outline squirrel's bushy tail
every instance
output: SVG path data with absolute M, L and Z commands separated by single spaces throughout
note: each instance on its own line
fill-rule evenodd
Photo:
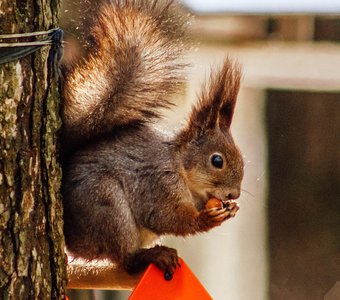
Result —
M 64 106 L 64 120 L 66 136 L 78 140 L 89 139 L 109 132 L 115 128 L 128 125 L 139 125 L 160 117 L 158 110 L 171 104 L 170 98 L 184 79 L 183 69 L 185 64 L 180 61 L 185 44 L 183 40 L 184 31 L 183 26 L 186 20 L 172 13 L 172 1 L 118 0 L 105 0 L 100 3 L 98 10 L 91 18 L 88 30 L 93 46 L 88 55 L 67 72 L 63 88 Z

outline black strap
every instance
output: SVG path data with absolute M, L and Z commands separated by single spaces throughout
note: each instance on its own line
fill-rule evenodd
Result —
M 58 49 L 62 49 L 62 42 L 63 32 L 60 28 L 56 28 L 48 31 L 43 32 L 29 33 L 24 34 L 0 35 L 0 40 L 26 37 L 30 36 L 34 36 L 47 35 L 46 37 L 36 41 L 30 42 L 24 42 L 8 43 L 0 42 L 0 64 L 2 64 L 13 61 L 26 56 L 38 50 L 42 47 L 46 45 L 56 45 Z

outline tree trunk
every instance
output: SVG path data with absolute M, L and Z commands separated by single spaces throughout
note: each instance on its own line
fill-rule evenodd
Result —
M 0 299 L 63 299 L 66 274 L 66 263 L 64 251 L 64 245 L 61 196 L 59 191 L 61 180 L 61 168 L 57 161 L 57 132 L 60 126 L 58 81 L 48 67 L 49 46 L 45 46 L 32 54 L 18 60 L 0 65 Z M 0 3 L 0 34 L 24 33 L 48 30 L 57 26 L 58 18 L 59 0 L 40 1 L 36 0 L 5 0 Z

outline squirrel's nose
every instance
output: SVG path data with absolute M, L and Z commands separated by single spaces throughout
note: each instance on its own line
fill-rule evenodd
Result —
M 230 200 L 239 198 L 240 196 L 240 188 L 233 188 L 235 189 L 230 189 L 227 194 L 227 198 Z

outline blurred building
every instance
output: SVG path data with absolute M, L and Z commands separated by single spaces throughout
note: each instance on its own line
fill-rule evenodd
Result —
M 215 299 L 291 299 L 340 299 L 340 151 L 340 16 L 336 14 L 299 13 L 295 14 L 241 13 L 205 13 L 201 11 L 196 15 L 192 32 L 194 39 L 201 42 L 193 56 L 192 86 L 197 86 L 213 63 L 217 65 L 226 55 L 237 58 L 243 66 L 244 77 L 235 118 L 232 128 L 235 139 L 245 156 L 246 164 L 244 187 L 245 191 L 240 199 L 241 209 L 237 218 L 219 229 L 194 242 L 184 241 L 184 252 L 200 277 Z M 202 256 L 196 258 L 189 254 L 192 248 Z M 212 260 L 207 261 L 210 253 L 215 253 Z M 189 90 L 190 99 L 195 94 Z

